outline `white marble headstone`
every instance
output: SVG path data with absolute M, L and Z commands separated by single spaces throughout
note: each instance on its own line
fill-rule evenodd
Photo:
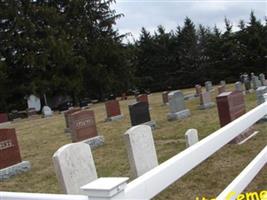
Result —
M 131 171 L 134 177 L 138 177 L 157 166 L 158 165 L 158 161 L 152 133 L 151 127 L 147 125 L 140 125 L 130 128 L 124 135 L 126 143 Z
M 198 131 L 195 129 L 190 129 L 185 133 L 186 145 L 188 147 L 189 147 L 198 142 L 199 141 L 198 136 Z
M 91 150 L 89 145 L 84 143 L 71 143 L 73 144 L 68 144 L 64 146 L 57 150 L 57 151 L 53 156 L 53 161 L 57 177 L 61 187 L 66 194 L 83 194 L 83 191 L 79 188 L 97 179 L 97 174 Z
M 32 94 L 32 95 L 29 96 L 27 100 L 28 108 L 34 108 L 36 111 L 40 111 L 41 109 L 41 104 L 40 99 L 36 96 Z
M 44 117 L 48 117 L 53 115 L 53 112 L 49 106 L 44 106 L 42 110 L 42 112 L 44 116 Z

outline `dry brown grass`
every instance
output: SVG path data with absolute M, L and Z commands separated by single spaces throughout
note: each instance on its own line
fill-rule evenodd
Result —
M 7 181 L 0 183 L 0 191 L 6 191 L 35 192 L 46 193 L 61 193 L 54 171 L 51 158 L 54 152 L 63 145 L 71 142 L 70 138 L 64 133 L 65 124 L 63 115 L 56 114 L 53 118 L 29 120 L 18 122 L 12 124 L 16 129 L 22 154 L 23 160 L 29 160 L 33 166 L 31 171 L 14 177 Z M 242 145 L 227 145 L 215 154 L 156 197 L 156 199 L 195 199 L 195 196 L 216 197 L 266 145 L 267 137 L 266 131 L 267 129 L 267 122 L 254 125 L 260 131 L 258 135 Z M 154 132 L 154 137 L 159 160 L 161 162 L 166 160 L 185 149 L 184 134 L 187 129 L 192 128 L 198 129 L 201 139 L 207 136 L 216 130 L 220 128 L 218 118 L 216 107 L 208 110 L 198 110 L 199 99 L 190 100 L 186 102 L 187 106 L 191 111 L 191 117 L 183 120 L 170 122 L 166 121 L 166 115 L 168 111 L 168 106 L 162 106 L 161 93 L 154 93 L 149 97 L 152 119 L 156 121 L 158 127 Z M 124 119 L 117 122 L 104 122 L 105 116 L 105 108 L 102 102 L 93 106 L 96 116 L 98 130 L 105 138 L 105 145 L 92 151 L 99 177 L 112 176 L 130 176 L 127 154 L 123 138 L 123 133 L 130 127 L 130 123 L 128 111 L 128 105 L 130 100 L 120 102 L 121 107 L 124 115 Z M 266 166 L 248 187 L 246 191 L 259 191 L 267 188 Z M 256 106 L 255 94 L 250 94 L 246 96 L 247 111 Z M 184 91 L 186 93 L 195 91 L 192 88 Z M 213 94 L 213 100 L 217 93 L 217 89 Z M 234 86 L 227 85 L 229 90 Z

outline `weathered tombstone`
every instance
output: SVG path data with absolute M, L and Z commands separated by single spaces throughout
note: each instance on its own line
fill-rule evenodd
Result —
M 245 74 L 243 75 L 244 79 L 245 90 L 248 92 L 251 88 L 251 84 L 249 78 L 247 74 Z
M 225 85 L 220 85 L 222 86 L 218 86 L 218 94 L 220 94 L 226 91 Z
M 199 109 L 206 109 L 210 108 L 214 106 L 214 104 L 211 100 L 210 93 L 208 92 L 204 92 L 200 94 L 200 104 Z
M 220 83 L 221 86 L 225 86 L 226 85 L 226 81 L 225 80 L 221 80 Z
M 216 98 L 218 113 L 221 127 L 222 127 L 246 113 L 245 103 L 243 93 L 238 91 L 233 91 L 235 92 L 225 92 L 217 96 Z M 253 132 L 252 128 L 249 128 L 234 139 L 231 143 L 239 143 L 246 138 L 250 136 Z
M 266 85 L 266 81 L 265 76 L 262 72 L 260 75 L 259 73 L 259 78 L 262 86 L 265 86 Z
M 107 101 L 105 104 L 107 116 L 106 121 L 112 121 L 119 120 L 123 118 L 123 115 L 121 114 L 119 102 L 118 100 L 109 100 L 111 101 Z
M 242 83 L 238 81 L 238 82 L 235 83 L 235 91 L 238 91 L 243 92 L 243 90 Z
M 42 110 L 43 116 L 45 117 L 49 117 L 53 116 L 53 112 L 49 106 L 44 106 Z
M 32 95 L 29 96 L 27 100 L 28 108 L 33 108 L 37 111 L 40 111 L 41 109 L 41 103 L 40 98 L 39 98 L 36 96 L 32 94 Z
M 213 90 L 212 86 L 212 82 L 210 81 L 206 81 L 205 84 L 206 91 L 209 92 Z
M 252 83 L 253 89 L 255 90 L 262 85 L 261 84 L 261 83 L 258 77 L 259 76 L 253 76 Z
M 89 144 L 92 149 L 104 144 L 104 140 L 103 136 L 99 136 L 98 134 L 96 125 L 94 112 L 91 110 L 81 110 L 70 115 L 70 121 L 69 127 L 71 131 L 71 134 L 72 142 L 78 142 L 82 141 L 88 144 Z
M 195 89 L 196 91 L 195 96 L 199 96 L 202 92 L 202 88 L 201 85 L 197 85 L 199 84 L 195 85 Z
M 145 102 L 139 102 L 129 105 L 129 110 L 131 122 L 131 125 L 134 126 L 142 124 L 149 125 L 152 129 L 155 128 L 156 125 L 154 121 L 152 121 L 150 116 L 149 107 L 147 103 Z
M 0 181 L 7 179 L 19 173 L 29 171 L 31 167 L 29 162 L 27 161 L 22 161 L 19 147 L 16 135 L 16 133 L 15 129 L 0 129 Z
M 83 110 L 79 107 L 73 107 L 68 110 L 64 112 L 64 116 L 66 125 L 65 132 L 68 133 L 70 132 L 69 126 L 70 124 L 70 115 L 78 111 L 79 111 Z
M 189 147 L 193 145 L 199 141 L 198 137 L 198 133 L 197 129 L 190 129 L 185 133 L 186 147 Z
M 256 92 L 257 102 L 258 106 L 259 105 L 265 102 L 264 95 L 266 92 L 267 94 L 267 86 L 262 86 L 258 88 L 257 88 Z
M 138 177 L 157 166 L 158 165 L 158 161 L 155 147 L 153 137 L 152 131 L 150 127 L 146 125 L 138 125 L 140 126 L 135 126 L 129 129 L 124 135 L 127 149 L 128 155 L 131 171 L 134 177 Z
M 83 194 L 83 191 L 79 188 L 86 184 L 93 181 L 97 179 L 97 174 L 90 146 L 86 144 L 82 143 L 74 143 L 72 144 L 68 144 L 60 148 L 54 153 L 53 158 L 53 162 L 57 178 L 64 193 L 69 194 Z
M 170 113 L 167 114 L 167 119 L 171 121 L 171 120 L 175 120 L 185 118 L 189 116 L 190 114 L 190 113 L 189 109 L 186 109 L 184 100 L 184 96 L 183 96 L 182 92 L 177 90 L 178 91 L 173 91 L 168 94 L 169 104 L 170 109 Z
M 136 99 L 138 103 L 139 102 L 145 102 L 149 104 L 148 97 L 148 95 L 146 94 L 142 94 L 138 95 Z
M 169 92 L 168 91 L 164 91 L 162 94 L 163 105 L 167 105 L 168 103 L 168 94 Z

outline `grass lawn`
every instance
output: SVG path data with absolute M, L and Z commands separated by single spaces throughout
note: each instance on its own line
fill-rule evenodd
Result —
M 65 144 L 70 143 L 71 139 L 64 133 L 65 123 L 63 114 L 57 114 L 51 118 L 28 120 L 12 123 L 11 127 L 15 127 L 17 134 L 23 159 L 31 162 L 32 166 L 32 170 L 26 173 L 22 174 L 0 183 L 0 191 L 34 192 L 45 193 L 62 193 L 59 187 L 54 171 L 52 163 L 52 155 L 57 149 Z M 155 199 L 185 199 L 189 200 L 204 196 L 207 198 L 216 197 L 248 164 L 266 145 L 267 137 L 267 122 L 255 124 L 255 129 L 260 131 L 257 135 L 242 145 L 227 145 L 215 154 L 178 181 L 173 184 L 163 192 L 158 195 Z M 163 162 L 185 149 L 185 144 L 184 135 L 187 129 L 192 128 L 196 128 L 199 132 L 200 140 L 220 128 L 216 105 L 213 109 L 203 110 L 198 110 L 199 98 L 185 102 L 191 112 L 191 116 L 183 120 L 169 122 L 166 118 L 168 111 L 168 106 L 162 106 L 162 98 L 161 93 L 153 93 L 149 98 L 151 110 L 151 117 L 157 124 L 157 128 L 154 132 L 154 136 L 159 162 Z M 129 111 L 127 106 L 133 98 L 126 101 L 120 101 L 121 108 L 124 115 L 124 119 L 117 122 L 103 122 L 106 116 L 104 103 L 95 104 L 93 107 L 96 117 L 98 132 L 105 137 L 105 145 L 92 151 L 96 165 L 97 172 L 99 177 L 126 176 L 131 176 L 130 173 L 126 149 L 123 138 L 123 135 L 130 126 Z M 267 168 L 265 167 L 247 188 L 246 191 L 259 191 L 267 189 Z M 253 93 L 245 96 L 247 111 L 256 106 L 256 95 Z M 195 89 L 186 89 L 183 94 L 193 93 Z M 213 93 L 213 102 L 217 92 L 217 88 Z M 227 85 L 228 90 L 233 89 L 233 85 Z

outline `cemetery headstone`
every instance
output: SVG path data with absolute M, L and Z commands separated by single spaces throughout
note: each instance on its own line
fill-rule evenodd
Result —
M 27 100 L 28 108 L 34 108 L 37 112 L 41 110 L 41 103 L 40 98 L 39 98 L 36 96 L 32 94 L 32 95 L 29 96 Z
M 242 92 L 238 91 L 233 91 L 235 92 L 225 92 L 217 96 L 216 98 L 218 113 L 221 127 L 222 127 L 246 113 L 244 97 Z M 232 141 L 232 143 L 239 143 L 246 138 L 250 136 L 253 132 L 252 128 L 250 128 L 243 132 Z
M 258 77 L 259 76 L 253 76 L 252 83 L 253 89 L 255 90 L 262 85 L 261 84 L 261 83 Z
M 107 116 L 106 121 L 112 121 L 119 120 L 123 118 L 123 115 L 121 113 L 119 102 L 118 100 L 110 100 L 105 103 L 105 104 Z
M 265 102 L 264 95 L 266 92 L 267 94 L 267 86 L 262 86 L 258 88 L 257 88 L 256 92 L 257 102 L 258 106 L 259 105 Z
M 142 94 L 138 95 L 136 99 L 138 103 L 139 102 L 144 102 L 149 103 L 148 99 L 148 95 L 146 94 Z
M 189 129 L 185 134 L 186 143 L 186 147 L 189 147 L 193 145 L 199 141 L 198 135 L 198 131 L 195 129 Z
M 204 92 L 200 94 L 200 104 L 199 109 L 207 109 L 213 107 L 215 104 L 211 101 L 211 97 L 209 92 Z
M 94 111 L 90 110 L 81 110 L 70 115 L 70 122 L 69 126 L 71 133 L 72 142 L 78 142 L 82 141 L 88 144 L 89 144 L 92 149 L 102 145 L 104 144 L 104 138 L 103 136 L 99 136 L 96 125 Z
M 260 75 L 259 73 L 259 78 L 262 86 L 265 86 L 266 85 L 266 81 L 265 76 L 262 72 Z
M 210 81 L 206 81 L 205 84 L 206 91 L 209 92 L 213 90 L 212 86 L 212 82 Z
M 155 147 L 153 137 L 152 131 L 150 127 L 146 125 L 138 125 L 140 126 L 135 126 L 131 128 L 126 132 L 124 136 L 125 138 L 128 155 L 131 171 L 134 177 L 138 177 L 142 175 L 148 171 L 152 169 L 158 165 L 158 161 Z
M 190 114 L 190 113 L 189 109 L 186 109 L 184 99 L 184 97 L 181 91 L 177 90 L 178 91 L 173 91 L 168 94 L 169 103 L 170 113 L 167 114 L 167 119 L 171 121 L 174 120 L 185 118 L 189 116 Z
M 8 115 L 7 113 L 0 113 L 0 125 L 9 124 L 10 124 L 9 120 Z
M 221 80 L 220 83 L 221 86 L 225 86 L 226 85 L 226 81 L 225 80 Z
M 242 83 L 238 81 L 238 82 L 235 83 L 235 91 L 243 92 L 243 88 Z
M 167 105 L 168 103 L 168 94 L 169 92 L 168 91 L 164 91 L 162 94 L 163 105 Z
M 74 143 L 72 144 L 68 144 L 58 149 L 53 156 L 53 162 L 58 181 L 64 193 L 69 194 L 83 194 L 83 191 L 79 188 L 86 184 L 93 181 L 97 179 L 97 174 L 95 165 L 90 146 L 86 144 L 82 143 Z
M 202 92 L 202 88 L 201 85 L 197 85 L 199 84 L 195 85 L 195 88 L 196 92 L 195 96 L 199 96 Z
M 129 106 L 129 110 L 131 122 L 131 125 L 134 126 L 138 125 L 143 124 L 149 125 L 152 129 L 155 128 L 156 125 L 154 121 L 152 121 L 150 116 L 149 107 L 147 103 L 145 102 L 136 102 L 138 103 L 134 103 L 130 105 Z
M 45 117 L 49 117 L 53 116 L 53 112 L 49 106 L 44 106 L 42 110 L 43 116 Z
M 65 131 L 66 133 L 70 133 L 69 124 L 70 126 L 70 118 L 71 114 L 75 113 L 75 112 L 83 110 L 79 107 L 73 107 L 68 110 L 64 112 L 64 116 L 66 125 Z
M 248 92 L 251 88 L 251 84 L 249 78 L 250 77 L 246 74 L 243 75 L 244 80 L 245 90 Z
M 19 147 L 16 135 L 16 133 L 15 129 L 0 129 L 0 181 L 7 179 L 19 173 L 29 171 L 31 167 L 29 162 L 27 161 L 22 161 Z
M 220 94 L 226 91 L 225 85 L 220 85 L 222 86 L 218 86 L 218 94 Z

